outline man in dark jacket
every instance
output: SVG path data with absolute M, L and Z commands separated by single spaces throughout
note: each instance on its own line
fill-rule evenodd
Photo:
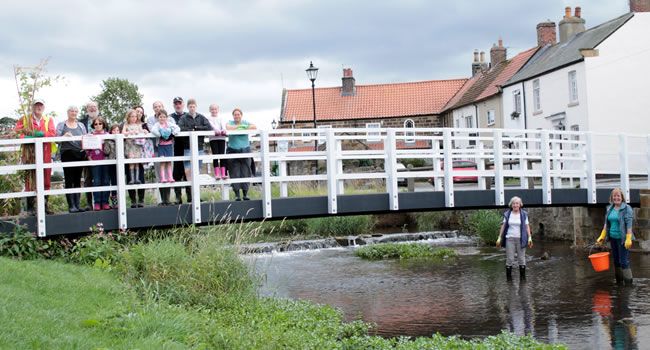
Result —
M 182 117 L 187 114 L 184 111 L 184 101 L 182 97 L 174 97 L 173 102 L 175 112 L 169 115 L 174 120 L 177 125 Z M 173 165 L 173 179 L 176 181 L 186 181 L 183 163 L 183 161 L 175 161 Z M 184 156 L 184 143 L 177 140 L 180 138 L 176 138 L 176 142 L 174 144 L 174 156 Z M 175 204 L 182 204 L 182 191 L 181 187 L 175 187 L 174 190 L 176 199 Z M 191 202 L 191 189 L 186 187 L 186 193 L 188 202 Z
M 212 126 L 207 118 L 201 114 L 196 112 L 197 104 L 194 99 L 188 99 L 188 113 L 186 113 L 179 119 L 178 124 L 181 131 L 208 131 L 213 130 Z M 183 145 L 183 156 L 190 156 L 190 142 L 189 137 L 177 137 L 175 143 Z M 192 176 L 191 171 L 191 161 L 184 161 L 184 173 L 187 180 L 189 182 Z M 203 147 L 204 137 L 199 135 L 198 140 L 199 154 L 204 155 Z M 186 188 L 186 193 L 190 193 L 191 188 Z M 202 162 L 200 162 L 199 168 L 202 166 Z
M 94 130 L 93 125 L 94 120 L 99 116 L 98 106 L 96 102 L 91 101 L 86 104 L 86 113 L 78 122 L 82 124 L 86 129 L 89 134 Z M 83 187 L 92 187 L 92 167 L 88 166 L 83 168 L 83 176 L 84 178 Z M 87 207 L 84 209 L 87 211 L 92 211 L 91 205 L 92 207 L 93 201 L 92 192 L 86 192 Z

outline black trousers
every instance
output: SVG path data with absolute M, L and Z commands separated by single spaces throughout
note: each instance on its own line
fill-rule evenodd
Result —
M 224 140 L 211 140 L 210 142 L 210 146 L 212 155 L 223 154 L 227 153 L 226 152 L 226 141 Z M 226 162 L 225 158 L 224 160 L 214 159 L 213 161 L 213 165 L 215 169 L 219 167 L 225 167 L 227 162 Z
M 234 159 L 228 159 L 228 170 L 231 178 L 246 178 L 251 177 L 252 172 L 251 169 L 252 158 L 236 158 Z M 243 190 L 245 196 L 249 189 L 249 183 L 235 183 L 231 185 L 237 196 L 239 193 L 239 189 Z M 239 149 L 233 149 L 229 147 L 227 149 L 227 154 L 240 153 L 248 153 L 251 151 L 250 147 Z
M 66 167 L 62 170 L 64 171 L 64 176 L 65 188 L 77 188 L 81 187 L 81 177 L 84 167 Z M 71 162 L 82 161 L 86 160 L 86 156 L 85 152 L 76 150 L 66 150 L 61 153 L 61 162 Z

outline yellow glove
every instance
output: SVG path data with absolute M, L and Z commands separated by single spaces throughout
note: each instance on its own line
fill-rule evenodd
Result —
M 624 245 L 626 249 L 630 249 L 632 245 L 632 235 L 627 233 L 626 238 Z
M 496 242 L 496 246 L 497 248 L 500 247 L 501 241 L 501 236 L 499 236 Z
M 607 230 L 603 229 L 600 236 L 597 240 L 597 243 L 602 246 L 603 243 L 606 236 L 606 231 Z

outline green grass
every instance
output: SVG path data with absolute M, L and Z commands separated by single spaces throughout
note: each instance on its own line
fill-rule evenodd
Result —
M 434 250 L 432 247 L 425 243 L 411 243 L 407 244 L 389 243 L 383 243 L 381 244 L 367 245 L 356 250 L 355 253 L 359 257 L 370 260 L 391 259 L 444 259 L 452 257 L 455 257 L 455 251 L 452 249 L 438 248 Z

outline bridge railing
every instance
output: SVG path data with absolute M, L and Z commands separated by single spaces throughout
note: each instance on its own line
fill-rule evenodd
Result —
M 617 175 L 625 195 L 629 199 L 630 179 L 635 176 L 645 176 L 645 187 L 650 188 L 650 135 L 610 134 L 572 131 L 440 128 L 408 128 L 368 129 L 348 128 L 344 129 L 293 129 L 230 131 L 230 135 L 249 134 L 254 150 L 249 153 L 214 155 L 200 155 L 199 150 L 205 147 L 198 143 L 198 136 L 210 136 L 213 132 L 184 132 L 179 135 L 190 137 L 190 156 L 125 159 L 124 141 L 135 136 L 103 135 L 98 138 L 116 140 L 116 160 L 43 163 L 43 144 L 47 142 L 79 141 L 83 136 L 0 140 L 0 147 L 35 144 L 35 163 L 0 166 L 0 173 L 27 170 L 36 171 L 36 190 L 0 194 L 0 200 L 10 198 L 37 197 L 38 236 L 46 236 L 44 196 L 117 190 L 119 203 L 117 212 L 119 228 L 128 228 L 126 196 L 128 190 L 191 186 L 192 196 L 191 210 L 193 223 L 201 223 L 200 195 L 202 186 L 221 186 L 222 200 L 229 200 L 228 186 L 235 183 L 252 182 L 261 184 L 263 217 L 273 217 L 272 187 L 279 186 L 279 197 L 288 197 L 290 184 L 308 181 L 327 182 L 328 213 L 336 215 L 339 195 L 345 194 L 347 181 L 371 180 L 380 183 L 388 194 L 390 210 L 399 210 L 399 197 L 398 178 L 431 178 L 435 191 L 444 191 L 446 207 L 454 207 L 455 178 L 475 178 L 479 188 L 485 188 L 487 183 L 494 183 L 495 205 L 506 205 L 505 185 L 541 189 L 544 204 L 553 204 L 551 189 L 577 186 L 588 189 L 588 203 L 596 203 L 596 175 Z M 101 165 L 112 164 L 117 166 L 117 186 L 44 190 L 43 169 Z M 124 169 L 127 164 L 178 161 L 191 161 L 192 177 L 188 182 L 127 184 Z M 209 163 L 213 159 L 228 159 L 251 158 L 261 166 L 261 175 L 247 178 L 208 179 L 199 176 L 199 162 Z M 432 165 L 431 170 L 402 172 L 396 165 L 406 159 L 421 159 Z M 366 160 L 375 165 L 369 171 L 348 164 L 359 160 Z M 459 169 L 452 164 L 460 159 L 476 163 L 475 167 Z M 291 168 L 304 170 L 298 174 L 291 174 Z M 271 173 L 272 164 L 278 169 L 277 173 Z

